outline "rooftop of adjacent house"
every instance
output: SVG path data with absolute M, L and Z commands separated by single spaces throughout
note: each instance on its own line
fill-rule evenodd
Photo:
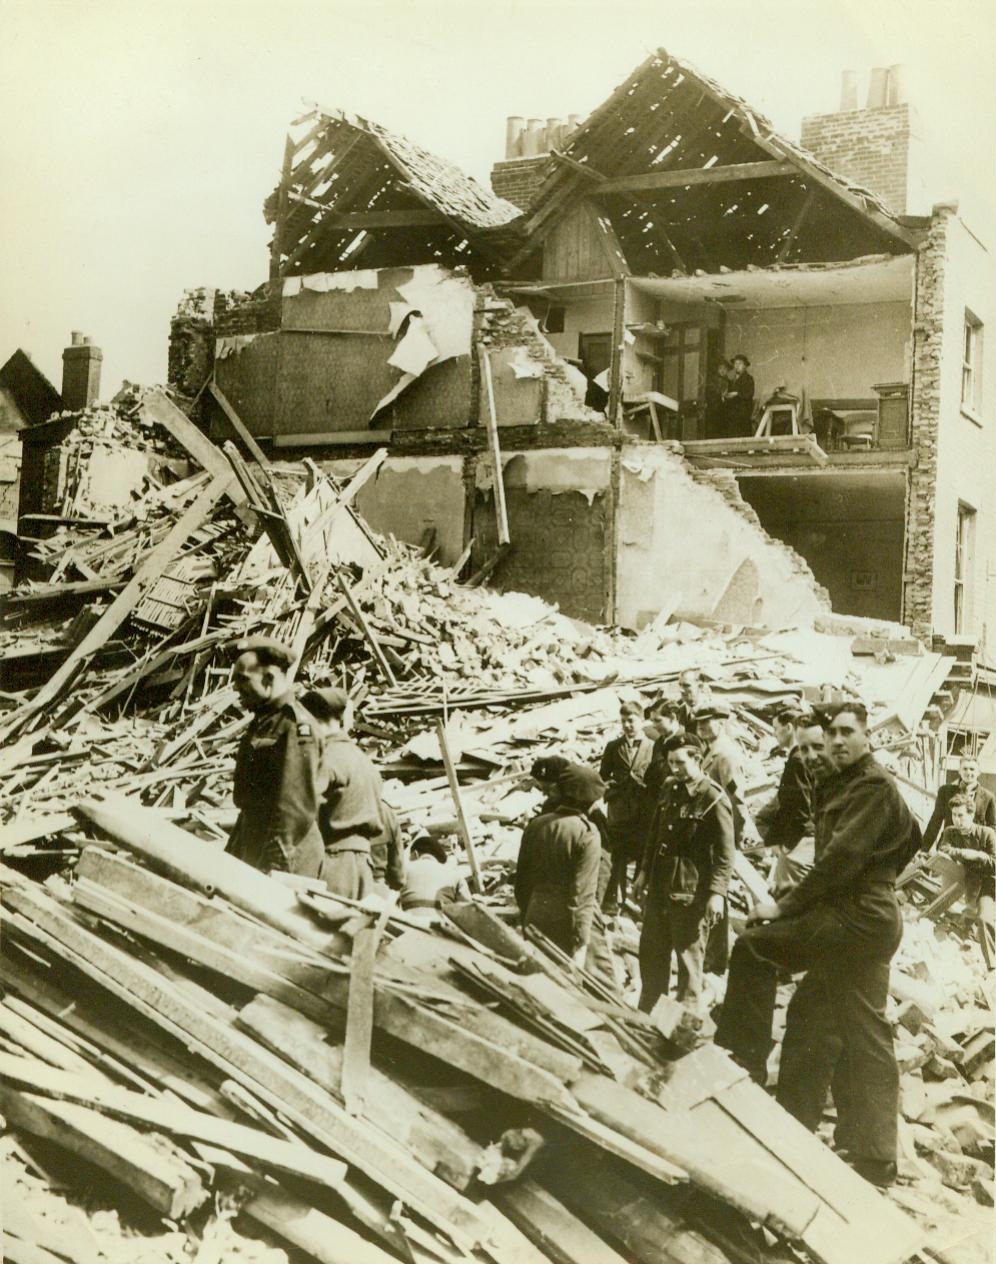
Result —
M 17 349 L 0 368 L 0 433 L 20 430 L 24 426 L 39 424 L 63 408 L 62 396 L 24 350 Z

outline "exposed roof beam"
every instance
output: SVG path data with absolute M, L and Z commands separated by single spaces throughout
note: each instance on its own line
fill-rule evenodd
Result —
M 735 181 L 760 179 L 798 175 L 798 168 L 789 160 L 774 160 L 712 167 L 665 170 L 654 173 L 606 179 L 590 190 L 589 196 L 599 197 L 609 194 L 638 192 Z
M 428 209 L 338 212 L 327 208 L 322 204 L 312 199 L 303 197 L 292 192 L 289 196 L 290 200 L 304 203 L 323 212 L 322 227 L 348 229 L 395 228 L 430 226 L 446 224 L 447 220 L 438 212 Z

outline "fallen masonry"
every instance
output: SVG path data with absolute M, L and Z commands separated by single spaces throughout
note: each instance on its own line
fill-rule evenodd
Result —
M 893 1015 L 903 1082 L 901 1183 L 883 1196 L 786 1114 L 673 1003 L 645 1016 L 633 1006 L 637 926 L 625 911 L 609 935 L 620 995 L 537 938 L 520 936 L 510 885 L 522 824 L 540 803 L 528 769 L 541 753 L 597 762 L 624 697 L 649 704 L 694 665 L 733 709 L 735 732 L 748 755 L 748 801 L 758 806 L 773 790 L 769 717 L 783 699 L 861 696 L 871 705 L 874 742 L 921 819 L 930 811 L 937 747 L 924 717 L 952 666 L 896 628 L 819 616 L 814 627 L 775 629 L 661 618 L 638 634 L 576 623 L 534 598 L 462 584 L 417 550 L 374 535 L 351 505 L 384 458 L 378 451 L 344 484 L 310 463 L 270 465 L 247 445 L 215 447 L 162 392 L 141 392 L 84 416 L 59 474 L 57 510 L 30 545 L 29 578 L 6 599 L 0 623 L 3 955 L 0 961 L 0 1057 L 5 1179 L 22 1194 L 4 1224 L 4 1256 L 16 1261 L 178 1258 L 195 1243 L 227 1260 L 571 1262 L 717 1264 L 807 1258 L 822 1264 L 898 1264 L 922 1254 L 946 1264 L 987 1259 L 994 1142 L 992 980 L 961 904 L 929 914 L 938 883 L 919 873 L 904 887 L 906 932 L 893 972 Z M 433 926 L 374 896 L 357 905 L 310 884 L 263 876 L 226 854 L 233 754 L 244 723 L 228 680 L 232 640 L 263 632 L 295 647 L 302 685 L 345 684 L 357 706 L 356 735 L 375 755 L 405 835 L 459 836 L 484 888 L 473 900 L 447 903 Z M 763 870 L 743 855 L 731 895 L 735 927 L 766 885 Z M 95 471 L 118 460 L 113 486 Z

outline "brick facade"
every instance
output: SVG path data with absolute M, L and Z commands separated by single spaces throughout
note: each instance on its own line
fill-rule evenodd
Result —
M 910 179 L 910 150 L 915 128 L 914 116 L 908 103 L 897 105 L 811 116 L 802 120 L 801 143 L 832 170 L 878 194 L 895 213 L 906 214 Z
M 933 628 L 935 527 L 938 435 L 941 411 L 941 375 L 944 340 L 944 291 L 949 211 L 941 210 L 933 218 L 929 234 L 918 255 L 914 327 L 913 378 L 911 386 L 911 435 L 915 458 L 908 492 L 904 578 L 903 621 L 910 626 L 915 635 L 929 644 Z
M 491 185 L 494 193 L 524 210 L 528 207 L 543 181 L 550 161 L 550 156 L 546 154 L 535 157 L 515 159 L 495 163 L 491 172 Z

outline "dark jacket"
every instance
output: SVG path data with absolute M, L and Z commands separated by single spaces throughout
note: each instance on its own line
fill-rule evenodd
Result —
M 602 780 L 607 783 L 605 798 L 607 807 L 610 839 L 616 830 L 644 830 L 648 824 L 654 802 L 645 782 L 654 752 L 654 742 L 644 737 L 629 745 L 622 737 L 610 741 L 604 751 L 599 769 Z
M 254 714 L 239 744 L 234 774 L 234 801 L 240 812 L 226 850 L 261 871 L 280 870 L 313 877 L 319 874 L 323 852 L 317 821 L 321 789 L 320 750 L 313 717 L 289 692 Z
M 755 392 L 755 383 L 753 377 L 746 371 L 737 376 L 732 376 L 728 379 L 723 406 L 725 424 L 734 432 L 738 430 L 745 434 L 749 431 L 752 418 Z
M 534 925 L 567 952 L 573 954 L 589 942 L 596 905 L 601 843 L 598 827 L 586 815 L 572 808 L 558 807 L 531 820 L 523 832 L 514 880 L 514 894 L 525 925 Z
M 399 825 L 393 809 L 385 801 L 381 801 L 382 832 L 370 841 L 371 866 L 375 882 L 384 882 L 390 889 L 401 890 L 405 884 L 406 870 L 404 848 Z
M 385 819 L 381 795 L 382 783 L 379 772 L 363 751 L 344 733 L 335 733 L 326 738 L 323 745 L 321 767 L 325 790 L 318 817 L 325 850 L 330 854 L 347 851 L 370 853 L 371 842 L 383 839 L 385 832 Z
M 945 829 L 938 849 L 942 851 L 956 849 L 966 854 L 957 858 L 964 868 L 966 877 L 965 886 L 970 899 L 977 900 L 980 894 L 996 897 L 996 830 L 988 826 L 975 824 L 965 832 L 950 826 Z
M 886 886 L 891 890 L 897 875 L 913 856 L 921 842 L 920 829 L 897 788 L 894 778 L 868 753 L 840 772 L 834 772 L 817 782 L 815 793 L 815 862 L 812 869 L 778 903 L 784 915 L 794 916 L 817 904 L 831 904 L 838 912 L 873 888 Z
M 814 825 L 814 802 L 815 778 L 803 762 L 797 751 L 794 749 L 788 753 L 782 772 L 777 792 L 775 808 L 770 820 L 764 842 L 770 846 L 777 846 L 787 851 L 794 849 L 803 837 L 813 837 Z
M 641 867 L 653 888 L 663 892 L 674 902 L 704 905 L 710 894 L 725 896 L 732 871 L 734 856 L 732 808 L 727 794 L 715 783 L 705 777 L 690 787 L 672 777 L 664 784 L 653 829 Z
M 955 795 L 963 792 L 960 782 L 952 782 L 941 786 L 938 791 L 934 809 L 923 835 L 923 847 L 928 850 L 932 847 L 941 830 L 951 825 L 950 802 Z M 996 799 L 991 792 L 977 784 L 974 794 L 974 819 L 976 824 L 996 828 Z

